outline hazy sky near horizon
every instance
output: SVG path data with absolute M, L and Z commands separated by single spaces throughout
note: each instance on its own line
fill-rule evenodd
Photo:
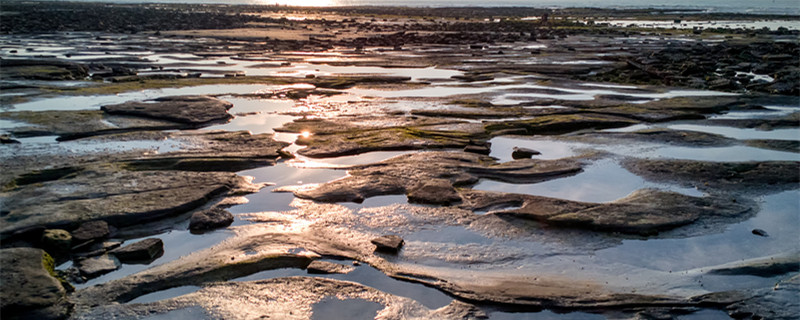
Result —
M 369 5 L 392 6 L 434 7 L 477 6 L 481 7 L 502 6 L 551 7 L 586 7 L 609 8 L 658 8 L 701 9 L 716 12 L 728 12 L 774 14 L 789 14 L 800 15 L 800 0 L 662 0 L 658 1 L 646 0 L 497 0 L 493 1 L 489 0 L 76 0 L 80 1 L 126 3 L 209 3 L 236 4 L 260 4 L 269 5 L 273 4 L 297 6 L 360 6 Z

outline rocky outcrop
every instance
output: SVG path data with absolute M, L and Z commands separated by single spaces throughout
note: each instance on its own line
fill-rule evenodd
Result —
M 150 261 L 162 255 L 164 251 L 162 240 L 157 238 L 148 238 L 126 246 L 109 251 L 123 263 L 133 263 Z
M 0 266 L 2 266 L 0 277 L 3 287 L 0 291 L 0 308 L 3 319 L 65 319 L 71 311 L 72 305 L 66 297 L 66 291 L 59 280 L 54 277 L 54 263 L 48 254 L 39 249 L 29 248 L 10 248 L 0 250 Z
M 85 277 L 90 279 L 115 270 L 120 267 L 120 261 L 114 256 L 104 254 L 100 256 L 83 259 L 76 262 L 76 265 L 81 274 Z
M 481 178 L 485 178 L 517 183 L 529 183 L 572 175 L 581 171 L 580 162 L 575 159 L 566 159 L 545 161 L 528 159 L 497 164 L 493 158 L 476 154 L 459 152 L 424 152 L 399 156 L 375 164 L 351 167 L 348 171 L 349 175 L 345 178 L 322 184 L 308 190 L 298 190 L 294 192 L 298 197 L 330 202 L 359 202 L 371 196 L 393 194 L 406 194 L 416 202 L 444 204 L 459 201 L 459 197 L 452 187 L 472 185 Z
M 752 206 L 734 202 L 729 199 L 718 197 L 697 198 L 672 192 L 645 189 L 637 191 L 626 197 L 610 203 L 590 203 L 527 195 L 496 193 L 477 191 L 461 192 L 466 202 L 461 206 L 473 209 L 478 209 L 507 204 L 520 205 L 518 209 L 495 211 L 496 215 L 537 221 L 556 226 L 587 229 L 608 232 L 616 232 L 649 235 L 687 225 L 701 220 L 713 221 L 718 219 L 741 220 L 754 214 Z
M 685 160 L 665 160 L 631 159 L 623 162 L 624 167 L 634 173 L 650 180 L 685 184 L 694 186 L 700 189 L 715 189 L 733 191 L 759 192 L 767 190 L 795 188 L 800 179 L 800 162 L 786 161 L 744 162 L 739 163 L 723 162 L 709 162 Z
M 372 239 L 370 242 L 376 246 L 376 251 L 389 253 L 393 253 L 395 254 L 399 252 L 405 241 L 400 237 L 396 235 L 385 235 L 380 237 Z
M 8 212 L 2 216 L 3 225 L 1 233 L 4 238 L 17 231 L 35 226 L 58 227 L 75 227 L 81 223 L 96 220 L 104 220 L 118 227 L 141 223 L 146 221 L 187 212 L 207 202 L 216 196 L 231 192 L 249 192 L 258 188 L 235 174 L 223 172 L 161 171 L 135 171 L 119 170 L 117 167 L 103 165 L 85 168 L 76 175 L 65 178 L 41 181 L 34 184 L 22 184 L 2 194 L 8 200 L 4 209 Z
M 78 228 L 72 231 L 72 236 L 76 242 L 81 242 L 99 240 L 108 237 L 111 233 L 109 226 L 105 221 L 100 220 L 98 221 L 92 221 L 81 224 Z
M 81 80 L 89 76 L 88 68 L 84 65 L 78 63 L 52 59 L 0 59 L 0 76 L 5 80 L 33 79 L 34 80 Z
M 206 96 L 172 96 L 158 98 L 148 102 L 128 102 L 121 104 L 104 106 L 100 109 L 109 114 L 126 115 L 130 115 L 164 120 L 196 126 L 213 122 L 229 120 L 232 116 L 226 111 L 234 106 L 229 102 Z
M 234 216 L 226 210 L 221 208 L 212 208 L 212 209 L 195 212 L 190 219 L 189 229 L 195 232 L 200 232 L 213 229 L 225 227 L 229 226 L 234 220 Z

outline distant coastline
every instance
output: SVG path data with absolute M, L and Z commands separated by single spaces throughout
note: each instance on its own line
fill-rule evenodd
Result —
M 316 6 L 329 7 L 352 6 L 447 7 L 523 7 L 546 8 L 593 8 L 616 9 L 674 9 L 680 11 L 701 11 L 711 13 L 735 13 L 781 15 L 800 15 L 800 4 L 794 0 L 751 1 L 741 0 L 708 0 L 704 1 L 690 0 L 677 0 L 658 3 L 642 0 L 515 0 L 489 1 L 471 0 L 461 1 L 439 0 L 409 0 L 405 1 L 397 0 L 382 1 L 360 0 L 107 0 L 103 1 L 89 0 L 73 0 L 81 2 L 138 3 L 167 3 L 253 5 L 271 5 Z M 45 0 L 49 1 L 63 1 L 59 0 Z

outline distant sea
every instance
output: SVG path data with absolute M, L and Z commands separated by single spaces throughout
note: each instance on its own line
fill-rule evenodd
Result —
M 465 0 L 461 1 L 449 0 L 79 0 L 81 1 L 127 3 L 188 3 L 243 4 L 272 4 L 302 6 L 399 6 L 424 7 L 454 7 L 463 6 L 486 7 L 505 7 L 512 6 L 558 8 L 574 7 L 617 8 L 673 8 L 682 10 L 691 9 L 697 9 L 712 12 L 723 12 L 765 14 L 800 15 L 800 0 L 672 0 L 668 1 L 636 0 L 500 0 L 496 1 L 486 0 Z

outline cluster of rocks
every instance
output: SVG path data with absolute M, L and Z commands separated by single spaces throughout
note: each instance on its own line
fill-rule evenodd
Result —
M 588 80 L 611 81 L 627 83 L 642 83 L 684 86 L 700 89 L 707 89 L 723 91 L 751 91 L 785 95 L 800 95 L 800 67 L 795 63 L 800 55 L 800 48 L 796 42 L 761 42 L 753 40 L 747 43 L 740 43 L 729 41 L 717 44 L 704 42 L 697 42 L 691 45 L 670 45 L 663 49 L 641 50 L 634 47 L 629 48 L 636 53 L 627 62 L 626 67 L 595 75 L 581 77 Z
M 60 31 L 100 31 L 120 33 L 134 33 L 142 31 L 197 29 L 222 29 L 243 27 L 252 22 L 270 22 L 274 20 L 250 15 L 238 15 L 218 11 L 206 6 L 190 6 L 174 7 L 157 5 L 139 6 L 129 6 L 83 3 L 64 3 L 45 6 L 37 3 L 15 2 L 4 4 L 3 10 L 8 13 L 0 25 L 0 32 L 7 33 L 49 32 Z

